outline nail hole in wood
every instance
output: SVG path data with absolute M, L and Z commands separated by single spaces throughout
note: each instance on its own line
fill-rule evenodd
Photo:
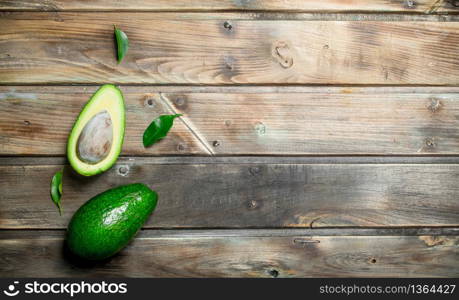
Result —
M 435 140 L 432 138 L 427 138 L 425 141 L 426 146 L 429 148 L 434 148 L 436 145 Z
M 259 175 L 261 171 L 260 167 L 254 166 L 256 167 L 251 167 L 249 168 L 249 172 L 254 176 L 258 175 L 258 173 Z
M 279 272 L 275 269 L 273 269 L 269 271 L 270 276 L 274 277 L 272 278 L 277 278 L 279 276 Z
M 150 107 L 150 108 L 155 106 L 155 102 L 154 99 L 149 98 L 149 100 L 148 98 L 145 102 L 146 106 Z
M 248 208 L 251 209 L 256 208 L 257 204 L 258 203 L 254 200 L 252 200 L 248 202 Z
M 214 141 L 213 144 L 214 147 L 216 147 L 220 146 L 220 142 L 218 141 Z
M 254 127 L 256 132 L 259 136 L 261 136 L 265 135 L 267 130 L 266 131 L 266 126 L 261 122 L 257 122 Z
M 374 258 L 373 258 L 369 261 L 373 264 L 374 264 L 378 261 Z
M 416 7 L 416 2 L 412 0 L 407 0 L 405 1 L 405 5 L 407 8 L 411 8 L 411 9 Z
M 129 167 L 127 166 L 120 166 L 118 170 L 119 175 L 123 176 L 127 176 L 127 175 L 129 172 Z
M 226 30 L 231 31 L 233 27 L 232 25 L 229 21 L 225 21 L 223 25 L 225 29 L 228 29 Z
M 31 122 L 27 120 L 26 121 L 25 119 L 24 124 L 27 126 L 31 125 Z

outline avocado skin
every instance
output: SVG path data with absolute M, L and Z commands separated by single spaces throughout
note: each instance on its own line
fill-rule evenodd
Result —
M 125 247 L 140 229 L 146 221 L 155 208 L 157 203 L 157 193 L 143 184 L 135 183 L 108 190 L 92 198 L 77 210 L 69 223 L 67 233 L 67 244 L 70 250 L 79 257 L 89 260 L 101 260 L 110 257 Z

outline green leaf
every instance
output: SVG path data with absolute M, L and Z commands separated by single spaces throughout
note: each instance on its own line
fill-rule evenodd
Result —
M 52 200 L 58 208 L 60 216 L 61 215 L 62 215 L 61 203 L 62 189 L 62 179 L 63 171 L 61 170 L 56 173 L 53 177 L 51 183 L 51 188 L 50 192 Z
M 183 115 L 179 114 L 176 114 L 174 115 L 162 115 L 152 121 L 152 122 L 145 131 L 143 137 L 143 141 L 144 147 L 148 147 L 165 137 L 173 125 L 174 119 Z
M 122 31 L 120 30 L 114 25 L 114 28 L 117 45 L 117 51 L 118 65 L 122 61 L 127 52 L 129 47 L 129 43 L 127 35 Z

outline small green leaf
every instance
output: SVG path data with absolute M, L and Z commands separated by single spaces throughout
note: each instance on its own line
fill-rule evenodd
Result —
M 61 203 L 62 187 L 62 179 L 63 171 L 61 170 L 56 173 L 53 177 L 51 183 L 51 188 L 50 192 L 52 200 L 58 208 L 60 216 L 61 215 L 62 215 Z
M 179 114 L 176 114 L 174 115 L 162 115 L 152 121 L 152 122 L 145 131 L 143 137 L 143 141 L 144 147 L 148 147 L 165 137 L 173 125 L 174 119 L 183 115 Z
M 117 45 L 117 51 L 118 65 L 122 61 L 127 52 L 129 47 L 129 43 L 127 35 L 122 31 L 120 30 L 114 25 L 114 28 Z

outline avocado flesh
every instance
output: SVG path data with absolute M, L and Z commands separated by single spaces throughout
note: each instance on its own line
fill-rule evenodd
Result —
M 157 203 L 157 194 L 145 185 L 137 183 L 123 186 L 108 190 L 92 198 L 79 208 L 70 221 L 67 232 L 67 244 L 70 250 L 79 257 L 89 260 L 101 260 L 110 257 L 126 246 L 139 230 L 146 221 L 155 208 Z
M 98 89 L 85 106 L 78 117 L 73 127 L 68 140 L 67 151 L 68 160 L 75 171 L 84 176 L 90 176 L 98 174 L 107 170 L 115 163 L 121 151 L 124 138 L 125 122 L 125 116 L 124 99 L 122 93 L 116 86 L 107 84 Z

